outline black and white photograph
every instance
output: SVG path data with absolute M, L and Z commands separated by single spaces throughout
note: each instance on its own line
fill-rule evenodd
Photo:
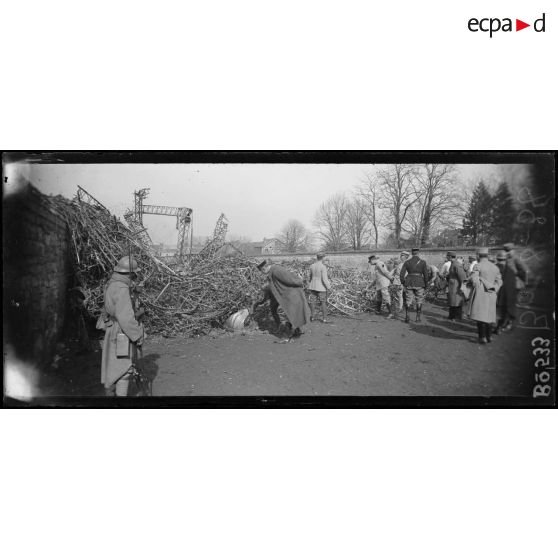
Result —
M 2 551 L 9 558 L 548 558 L 556 556 L 557 447 L 555 230 L 558 115 L 556 107 L 557 2 L 324 1 L 78 2 L 3 2 L 0 148 L 2 152 L 3 375 L 0 458 Z
M 9 405 L 210 405 L 349 405 L 364 406 L 448 402 L 457 406 L 484 403 L 515 406 L 549 406 L 555 401 L 554 258 L 554 211 L 555 157 L 553 153 L 381 152 L 177 152 L 128 153 L 108 152 L 13 153 L 3 157 L 3 202 L 5 398 Z

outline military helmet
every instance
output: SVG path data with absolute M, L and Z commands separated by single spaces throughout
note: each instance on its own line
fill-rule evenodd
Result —
M 119 260 L 114 269 L 115 272 L 122 273 L 137 272 L 139 269 L 137 262 L 133 257 L 131 258 L 128 256 L 124 256 Z

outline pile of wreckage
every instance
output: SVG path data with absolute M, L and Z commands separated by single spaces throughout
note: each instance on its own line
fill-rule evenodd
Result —
M 223 238 L 212 238 L 200 253 L 187 255 L 176 261 L 164 261 L 145 240 L 80 187 L 78 194 L 72 200 L 59 196 L 50 198 L 52 206 L 66 219 L 71 237 L 74 289 L 81 293 L 83 310 L 88 318 L 95 319 L 99 316 L 103 305 L 104 288 L 113 271 L 116 262 L 123 256 L 130 254 L 136 259 L 141 270 L 141 290 L 139 296 L 146 311 L 144 320 L 150 335 L 177 336 L 193 336 L 205 334 L 214 328 L 221 328 L 230 315 L 249 305 L 261 292 L 265 279 L 257 270 L 254 259 L 235 249 L 221 250 L 226 244 Z M 329 268 L 329 275 L 333 287 L 328 301 L 332 313 L 351 316 L 370 309 L 374 293 L 369 290 L 370 280 L 366 273 L 338 268 Z M 280 263 L 306 280 L 309 262 L 292 259 Z

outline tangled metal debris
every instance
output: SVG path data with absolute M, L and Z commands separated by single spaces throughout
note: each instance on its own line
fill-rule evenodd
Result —
M 157 256 L 141 234 L 130 229 L 97 200 L 80 187 L 76 197 L 72 200 L 57 196 L 50 199 L 52 207 L 67 220 L 71 238 L 74 282 L 84 296 L 83 307 L 90 318 L 96 318 L 100 313 L 103 303 L 104 287 L 118 259 L 131 252 L 141 268 L 142 289 L 139 296 L 146 309 L 145 324 L 150 334 L 169 336 L 193 336 L 207 333 L 216 327 L 221 327 L 231 314 L 248 305 L 263 287 L 264 280 L 251 259 L 234 249 L 228 256 L 213 243 L 211 249 L 190 256 L 182 262 L 166 262 Z M 329 305 L 332 313 L 351 315 L 370 309 L 373 293 L 369 288 L 370 280 L 366 273 L 330 267 L 329 274 L 333 286 L 329 299 Z M 308 263 L 292 259 L 280 263 L 307 280 Z M 224 243 L 224 234 L 215 242 Z

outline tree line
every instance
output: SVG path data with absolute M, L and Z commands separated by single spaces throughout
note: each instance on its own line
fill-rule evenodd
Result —
M 313 222 L 315 233 L 308 231 L 299 221 L 290 220 L 279 233 L 278 238 L 286 249 L 298 248 L 292 251 L 300 251 L 316 239 L 325 251 L 358 250 L 379 246 L 382 240 L 381 235 L 387 228 L 388 234 L 383 244 L 390 247 L 400 247 L 411 244 L 428 245 L 439 231 L 452 225 L 464 212 L 465 195 L 460 188 L 455 165 L 447 164 L 392 164 L 365 173 L 351 193 L 342 193 L 332 196 L 321 204 L 315 214 Z
M 474 190 L 463 221 L 462 234 L 472 245 L 491 245 L 512 242 L 524 245 L 531 243 L 543 243 L 548 242 L 548 227 L 540 227 L 552 221 L 547 218 L 542 222 L 533 215 L 531 211 L 516 207 L 507 182 L 500 182 L 494 194 L 491 194 L 485 183 L 481 181 Z
M 532 228 L 528 223 L 522 223 L 520 213 L 515 206 L 507 183 L 501 182 L 493 195 L 482 179 L 471 193 L 461 179 L 455 164 L 400 164 L 384 165 L 365 173 L 351 192 L 335 194 L 323 202 L 315 212 L 312 231 L 295 219 L 289 220 L 276 235 L 281 251 L 291 253 L 302 252 L 317 248 L 327 251 L 357 250 L 419 246 L 468 246 L 509 242 L 527 243 L 534 240 Z

